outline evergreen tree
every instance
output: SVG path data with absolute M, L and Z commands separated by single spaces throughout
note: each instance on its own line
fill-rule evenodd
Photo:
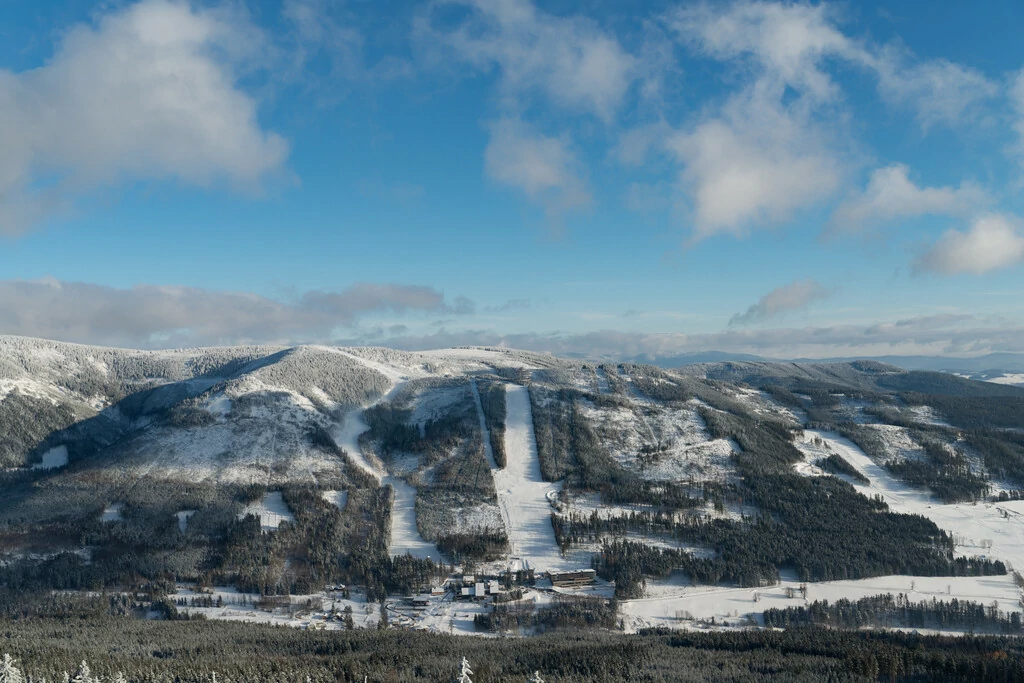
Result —
M 95 679 L 91 676 L 91 671 L 87 663 L 83 660 L 80 665 L 78 671 L 73 679 L 71 679 L 71 683 L 97 683 Z
M 5 654 L 0 665 L 0 683 L 24 683 L 24 677 L 22 673 L 16 666 L 15 661 L 9 654 Z
M 463 657 L 460 664 L 460 672 L 458 680 L 457 678 L 457 683 L 473 683 L 471 676 L 473 672 L 470 667 L 469 660 L 465 657 Z

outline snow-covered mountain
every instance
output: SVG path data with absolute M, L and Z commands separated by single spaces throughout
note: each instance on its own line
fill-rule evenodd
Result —
M 495 368 L 541 367 L 558 362 L 548 357 L 508 351 L 459 350 L 414 354 L 376 348 L 339 348 L 319 346 L 279 347 L 252 346 L 155 351 L 122 350 L 16 337 L 0 338 L 0 467 L 40 466 L 49 452 L 65 448 L 71 462 L 102 453 L 106 459 L 159 471 L 167 477 L 224 477 L 243 481 L 269 469 L 282 478 L 308 477 L 319 469 L 337 469 L 327 454 L 335 450 L 323 435 L 336 431 L 348 412 L 374 402 L 397 384 L 413 378 L 442 377 Z
M 697 600 L 673 582 L 680 571 L 712 592 L 740 586 L 733 600 L 757 600 L 765 586 L 856 579 L 884 584 L 893 573 L 932 577 L 1000 575 L 977 588 L 1003 603 L 1015 590 L 1007 566 L 1024 566 L 1024 532 L 1002 523 L 1024 513 L 1024 389 L 937 372 L 911 371 L 876 361 L 833 363 L 713 361 L 668 370 L 646 365 L 593 363 L 500 348 L 456 348 L 414 353 L 379 348 L 241 347 L 154 351 L 110 349 L 0 336 L 0 582 L 49 588 L 119 586 L 160 576 L 262 592 L 307 591 L 338 581 L 366 587 L 365 597 L 430 588 L 442 561 L 472 561 L 493 576 L 595 569 L 606 591 L 618 595 L 633 628 L 666 623 L 668 610 L 721 617 L 719 597 Z

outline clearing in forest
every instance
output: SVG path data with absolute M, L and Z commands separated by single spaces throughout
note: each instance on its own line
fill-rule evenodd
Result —
M 540 469 L 528 390 L 524 386 L 506 385 L 506 400 L 507 408 L 505 442 L 507 464 L 504 469 L 494 470 L 494 480 L 502 515 L 508 532 L 511 554 L 538 571 L 571 569 L 576 566 L 562 557 L 555 539 L 551 519 L 553 509 L 550 501 L 560 490 L 560 484 L 543 481 Z

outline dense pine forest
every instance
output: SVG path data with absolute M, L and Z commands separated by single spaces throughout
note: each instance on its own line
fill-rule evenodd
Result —
M 701 681 L 990 681 L 997 683 L 1024 679 L 1024 641 L 999 637 L 940 637 L 898 633 L 869 633 L 797 628 L 786 631 L 696 632 L 650 632 L 628 637 L 591 633 L 549 635 L 526 639 L 480 639 L 395 631 L 308 632 L 259 625 L 205 622 L 151 622 L 76 613 L 60 618 L 31 618 L 0 623 L 0 646 L 33 681 L 61 681 L 65 671 L 75 676 L 84 660 L 94 676 L 108 683 L 120 672 L 126 680 L 153 683 L 196 683 L 258 681 L 304 682 L 418 681 L 445 682 L 455 680 L 462 656 L 472 662 L 474 683 L 524 683 L 538 670 L 547 682 L 607 683 L 625 681 L 657 683 Z

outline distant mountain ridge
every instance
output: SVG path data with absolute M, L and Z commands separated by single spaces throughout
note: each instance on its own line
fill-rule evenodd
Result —
M 653 357 L 646 355 L 631 356 L 625 360 L 629 362 L 643 363 L 669 369 L 692 365 L 721 362 L 751 362 L 811 364 L 820 363 L 848 363 L 863 360 L 874 361 L 899 367 L 908 370 L 924 370 L 963 375 L 971 379 L 989 381 L 1005 377 L 1005 383 L 1024 386 L 1024 353 L 1001 352 L 972 357 L 898 355 L 832 357 L 819 359 L 811 358 L 775 358 L 748 354 L 708 351 L 669 356 Z

